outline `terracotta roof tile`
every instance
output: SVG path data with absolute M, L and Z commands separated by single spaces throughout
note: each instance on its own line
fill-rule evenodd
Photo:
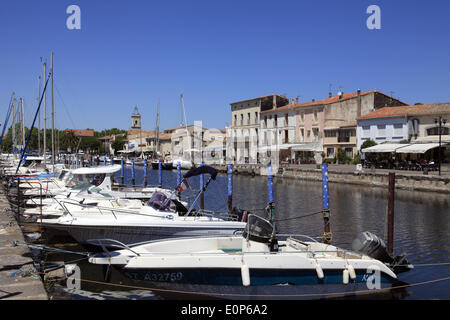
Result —
M 274 112 L 291 109 L 314 106 L 319 105 L 331 104 L 334 103 L 348 100 L 354 98 L 358 96 L 357 92 L 353 93 L 343 93 L 341 98 L 339 98 L 339 95 L 330 98 L 314 101 L 300 103 L 287 105 L 279 108 L 263 111 L 260 113 L 267 113 Z M 375 90 L 370 91 L 360 92 L 361 96 L 377 92 L 379 92 Z
M 446 115 L 450 114 L 450 103 L 436 103 L 432 104 L 429 104 L 431 108 L 427 108 L 415 111 L 410 114 L 413 115 Z
M 357 118 L 358 120 L 363 119 L 379 118 L 399 116 L 411 114 L 411 113 L 430 108 L 433 105 L 427 104 L 429 105 L 416 105 L 412 106 L 410 105 L 406 106 L 392 107 L 385 107 L 364 115 Z
M 74 136 L 83 137 L 93 137 L 94 135 L 94 130 L 92 129 L 67 129 L 64 131 L 68 132 L 72 132 L 76 135 Z

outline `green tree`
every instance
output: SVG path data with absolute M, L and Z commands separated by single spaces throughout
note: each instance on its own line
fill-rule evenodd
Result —
M 126 138 L 127 137 L 116 137 L 114 141 L 111 144 L 112 149 L 117 152 L 118 150 L 122 150 L 124 146 Z
M 74 152 L 76 151 L 75 148 L 77 147 L 79 140 L 79 139 L 75 134 L 73 131 L 69 131 L 65 132 L 63 137 L 62 140 L 62 144 L 61 149 L 69 151 L 70 148 L 70 152 Z
M 367 140 L 363 143 L 362 144 L 360 148 L 360 150 L 370 147 L 377 145 L 378 144 L 374 141 L 370 139 Z

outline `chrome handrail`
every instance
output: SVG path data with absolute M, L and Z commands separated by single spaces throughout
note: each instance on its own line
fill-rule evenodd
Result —
M 101 246 L 108 255 L 110 258 L 111 256 L 108 250 L 107 250 L 105 246 L 109 243 L 119 248 L 126 249 L 130 251 L 138 256 L 140 256 L 140 254 L 130 248 L 130 247 L 123 243 L 117 240 L 111 239 L 89 239 L 85 242 L 92 245 Z M 104 241 L 105 242 L 100 242 L 100 241 Z

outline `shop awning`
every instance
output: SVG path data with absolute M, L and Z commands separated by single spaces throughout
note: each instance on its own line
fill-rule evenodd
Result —
M 323 147 L 321 144 L 315 143 L 307 143 L 305 144 L 297 145 L 293 147 L 292 148 L 293 151 L 302 151 L 317 152 L 321 152 L 323 151 Z
M 375 152 L 385 153 L 396 152 L 397 149 L 409 146 L 408 144 L 393 144 L 387 143 L 385 144 L 380 144 L 367 148 L 361 150 L 362 153 L 366 153 Z
M 439 147 L 439 143 L 425 143 L 421 144 L 412 144 L 402 148 L 396 150 L 396 153 L 414 153 L 418 154 L 419 153 L 423 154 L 429 150 Z M 442 146 L 446 146 L 443 143 Z
M 277 145 L 265 146 L 259 148 L 258 151 L 259 152 L 276 151 L 283 150 L 287 150 L 291 148 L 292 148 L 293 151 L 295 147 L 302 146 L 301 144 L 281 144 Z

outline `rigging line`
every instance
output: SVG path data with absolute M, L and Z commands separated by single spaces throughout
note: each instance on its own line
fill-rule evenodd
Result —
M 285 221 L 297 219 L 303 218 L 311 216 L 322 213 L 322 211 L 317 211 L 319 212 L 315 212 L 299 216 L 283 219 L 274 219 L 273 221 L 277 222 L 281 221 Z
M 77 128 L 76 127 L 71 116 L 70 115 L 69 110 L 68 112 L 68 108 L 64 101 L 60 92 L 57 86 L 56 85 L 55 83 L 54 86 L 59 97 L 60 98 L 63 105 L 65 109 L 67 115 L 73 127 L 73 128 Z

